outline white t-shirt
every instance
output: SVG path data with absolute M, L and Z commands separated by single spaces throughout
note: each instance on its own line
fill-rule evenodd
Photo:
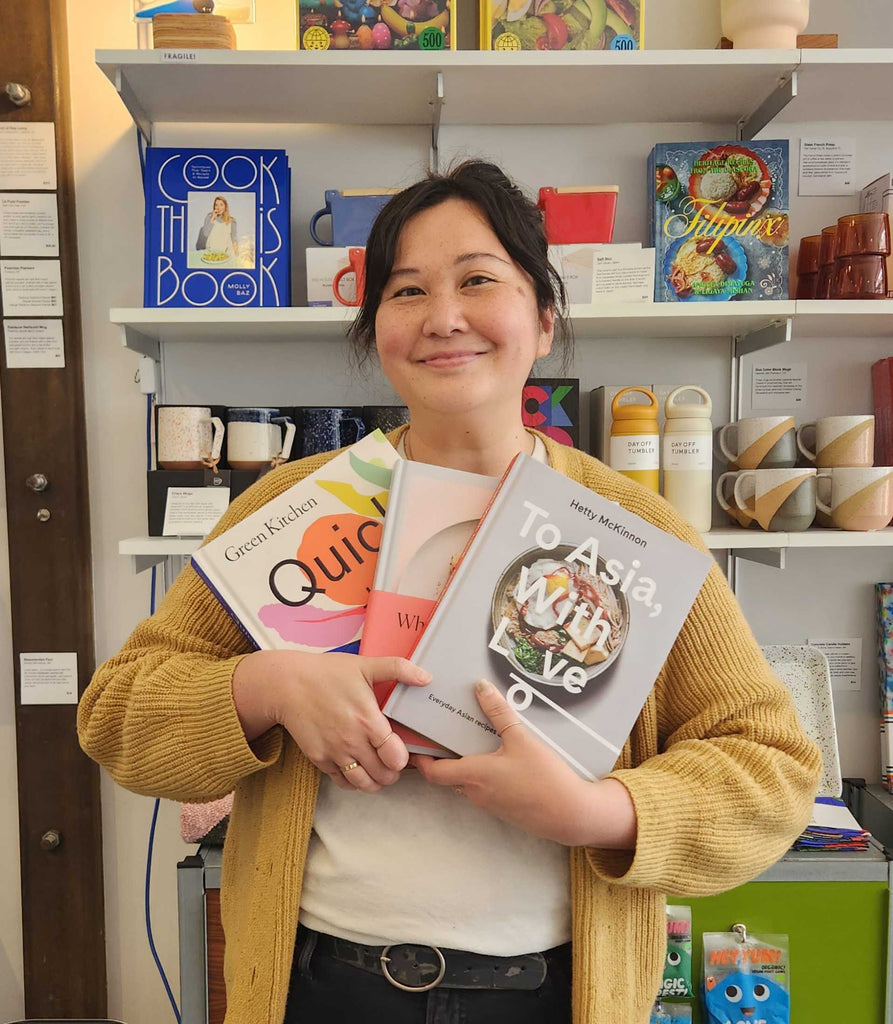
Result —
M 324 775 L 321 780 L 301 893 L 300 921 L 315 930 L 371 945 L 405 942 L 428 944 L 500 956 L 545 950 L 570 940 L 569 848 L 548 840 L 536 838 L 487 814 L 448 787 L 429 785 L 417 771 L 408 768 L 397 782 L 376 794 L 342 791 Z M 549 457 L 539 437 L 533 455 L 544 463 Z

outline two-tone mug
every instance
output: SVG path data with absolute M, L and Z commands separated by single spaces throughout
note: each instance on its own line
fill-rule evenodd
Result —
M 718 433 L 718 442 L 720 449 L 730 465 L 740 469 L 793 468 L 797 459 L 795 425 L 793 417 L 787 416 L 746 417 L 723 426 Z
M 735 502 L 740 509 L 747 510 L 763 530 L 770 531 L 794 532 L 806 530 L 813 523 L 816 512 L 816 470 L 812 468 L 798 469 L 762 469 L 741 471 L 736 479 L 733 490 Z
M 796 433 L 798 449 L 819 468 L 844 467 L 872 467 L 874 458 L 874 434 L 875 420 L 873 415 L 827 416 L 799 427 Z
M 831 525 L 843 530 L 854 531 L 872 531 L 886 528 L 893 517 L 893 467 L 835 467 L 818 471 L 819 491 L 817 498 L 817 508 L 822 514 L 830 519 Z M 826 499 L 823 494 L 830 481 L 830 498 Z
M 728 515 L 733 524 L 746 528 L 757 525 L 754 520 L 753 509 L 749 510 L 745 507 L 740 507 L 734 500 L 734 484 L 743 471 L 726 471 L 717 479 L 715 492 L 718 503 Z
M 219 417 L 213 415 L 210 407 L 196 406 L 159 405 L 156 411 L 157 464 L 159 468 L 169 470 L 195 470 L 215 464 L 220 458 L 225 430 L 223 422 Z
M 259 407 L 236 407 L 227 409 L 228 437 L 228 447 L 227 460 L 230 467 L 239 470 L 261 470 L 273 464 L 287 461 L 290 456 L 296 432 L 295 424 L 289 416 L 282 416 L 279 408 Z

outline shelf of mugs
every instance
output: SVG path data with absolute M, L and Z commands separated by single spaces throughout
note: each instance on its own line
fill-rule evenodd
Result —
M 96 50 L 95 59 L 148 139 L 154 122 L 231 123 L 449 124 L 550 125 L 692 122 L 731 125 L 751 116 L 800 63 L 800 50 L 645 50 L 637 51 L 488 52 L 460 51 L 383 53 L 359 51 Z M 531 71 L 537 73 L 537 89 L 530 89 Z M 610 102 L 594 102 L 592 97 L 610 97 Z
M 759 551 L 805 548 L 893 547 L 893 528 L 871 532 L 862 532 L 815 528 L 801 532 L 768 532 L 761 530 L 736 528 L 720 529 L 701 534 L 709 550 Z M 131 557 L 134 572 L 140 572 L 170 556 L 188 557 L 203 543 L 200 538 L 147 537 L 130 537 L 119 542 L 119 554 Z

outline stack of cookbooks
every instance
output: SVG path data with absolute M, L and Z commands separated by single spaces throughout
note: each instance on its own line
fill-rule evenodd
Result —
M 372 434 L 200 549 L 192 562 L 257 648 L 311 651 L 357 651 L 368 656 L 405 656 L 432 673 L 433 681 L 421 689 L 392 684 L 378 688 L 377 699 L 411 749 L 444 757 L 496 750 L 500 741 L 474 697 L 474 682 L 487 677 L 503 691 L 525 725 L 584 777 L 593 779 L 611 771 L 711 565 L 712 558 L 529 456 L 517 455 L 501 480 L 400 459 L 381 434 Z
M 834 797 L 817 797 L 810 824 L 794 845 L 794 850 L 866 850 L 871 837 L 869 832 L 863 830 L 842 800 Z

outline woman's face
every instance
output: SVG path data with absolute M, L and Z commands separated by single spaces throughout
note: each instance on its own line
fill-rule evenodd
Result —
M 214 202 L 214 212 L 218 214 L 223 214 L 225 211 L 225 203 L 220 199 L 216 199 Z
M 532 279 L 510 258 L 483 214 L 473 203 L 450 199 L 411 218 L 399 237 L 393 268 L 376 315 L 376 343 L 383 370 L 414 415 L 422 409 L 451 414 L 515 403 L 520 415 L 520 395 L 535 360 L 551 351 L 554 324 L 552 312 L 539 313 Z

